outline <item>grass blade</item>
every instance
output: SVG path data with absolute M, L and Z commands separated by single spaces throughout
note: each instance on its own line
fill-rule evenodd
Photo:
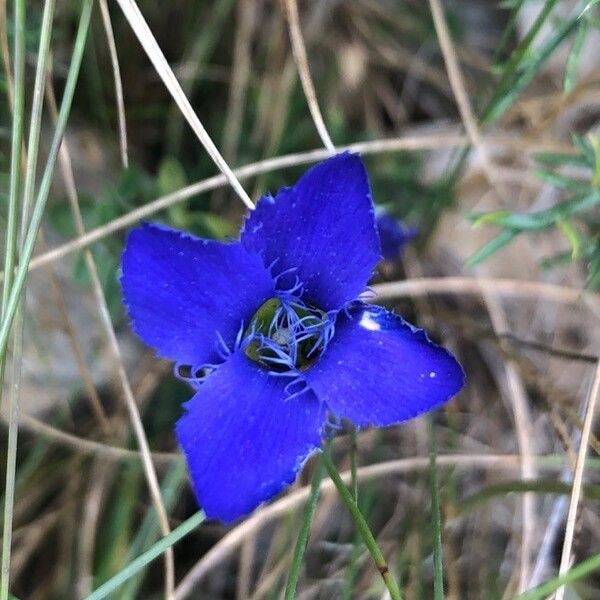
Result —
M 118 589 L 121 585 L 151 562 L 157 558 L 176 543 L 190 533 L 204 521 L 206 517 L 203 511 L 199 511 L 176 528 L 168 535 L 164 537 L 113 577 L 88 596 L 85 600 L 100 600 L 107 597 Z
M 351 443 L 350 456 L 351 464 L 350 462 L 351 470 L 351 489 L 353 496 L 354 500 L 358 503 L 358 491 L 357 468 L 357 432 L 355 428 L 352 428 L 351 435 Z
M 373 559 L 387 587 L 392 600 L 401 600 L 402 597 L 396 580 L 389 569 L 387 562 L 382 553 L 364 517 L 333 463 L 328 452 L 324 451 L 322 454 L 322 460 L 327 471 L 350 514 L 361 537 Z
M 21 186 L 21 152 L 23 139 L 25 108 L 25 25 L 26 13 L 24 0 L 16 0 L 14 19 L 15 24 L 14 55 L 14 74 L 15 80 L 11 146 L 11 153 L 9 183 L 9 196 L 8 213 L 6 229 L 6 241 L 4 261 L 4 279 L 2 295 L 2 315 L 4 316 L 12 283 L 17 241 L 18 200 Z
M 596 554 L 575 566 L 561 576 L 548 581 L 544 584 L 517 596 L 512 600 L 542 600 L 565 584 L 572 583 L 596 571 L 600 570 L 600 554 Z
M 15 33 L 14 50 L 15 90 L 11 144 L 11 157 L 9 181 L 9 200 L 5 250 L 5 277 L 2 294 L 2 317 L 6 314 L 9 294 L 17 252 L 17 225 L 21 180 L 21 154 L 24 126 L 25 100 L 25 39 L 26 9 L 24 0 L 15 0 Z M 5 600 L 9 598 L 11 549 L 12 539 L 12 532 L 18 428 L 18 401 L 20 377 L 20 359 L 22 347 L 22 335 L 17 334 L 14 339 L 13 369 L 9 395 L 9 434 L 6 464 L 6 478 L 0 584 L 0 599 Z M 3 349 L 0 353 L 0 390 L 3 384 L 6 354 Z
M 434 596 L 435 600 L 444 600 L 443 561 L 443 555 L 441 533 L 441 517 L 438 482 L 437 467 L 437 447 L 433 419 L 429 417 L 429 430 L 430 448 L 429 452 L 430 464 L 430 475 L 431 497 L 433 529 L 433 548 L 434 570 Z
M 319 457 L 319 462 L 315 470 L 311 484 L 311 491 L 304 512 L 303 517 L 294 552 L 292 563 L 285 590 L 285 600 L 294 600 L 297 585 L 310 532 L 310 528 L 313 520 L 320 492 L 320 486 L 324 470 L 322 461 Z
M 2 579 L 0 587 L 0 600 L 7 600 L 10 580 L 10 564 L 12 537 L 13 513 L 16 478 L 16 465 L 20 403 L 21 360 L 23 342 L 23 300 L 18 303 L 15 319 L 15 330 L 13 342 L 13 364 L 11 382 L 9 392 L 9 419 L 6 473 L 6 491 L 4 501 L 4 512 L 2 558 Z M 46 73 L 55 4 L 55 0 L 47 0 L 44 4 L 33 95 L 27 152 L 28 158 L 25 177 L 21 215 L 20 239 L 23 244 L 28 223 L 30 208 L 33 198 L 40 137 L 44 84 Z M 5 264 L 6 272 L 12 275 L 13 263 L 17 258 L 16 237 L 16 216 L 18 211 L 20 186 L 20 161 L 23 132 L 24 93 L 22 89 L 24 73 L 20 54 L 25 21 L 25 9 L 17 4 L 16 16 L 18 33 L 15 40 L 15 113 L 11 171 L 11 181 L 9 213 L 9 230 L 7 234 Z M 2 308 L 5 310 L 11 278 L 4 280 Z M 17 112 L 22 113 L 17 120 Z M 4 362 L 0 368 L 3 373 Z
M 160 77 L 198 138 L 211 158 L 226 177 L 232 187 L 246 206 L 252 210 L 254 205 L 237 178 L 222 156 L 193 109 L 179 82 L 170 67 L 164 55 L 143 16 L 138 6 L 134 0 L 117 0 L 129 23 Z
M 154 542 L 160 534 L 160 524 L 155 507 L 146 514 L 143 522 L 127 552 L 127 559 L 132 560 L 148 545 Z M 174 464 L 166 475 L 161 487 L 161 496 L 163 499 L 166 510 L 170 512 L 180 495 L 181 488 L 187 480 L 187 470 L 184 462 L 181 461 Z M 122 594 L 123 600 L 128 598 L 132 599 L 137 598 L 139 589 L 144 579 L 145 573 L 145 569 L 139 572 L 137 577 L 131 580 Z
M 546 0 L 546 1 L 540 12 L 529 30 L 518 46 L 513 52 L 504 70 L 503 77 L 504 82 L 508 81 L 511 76 L 515 73 L 530 49 L 532 44 L 543 25 L 556 4 L 558 0 Z
M 516 237 L 517 233 L 508 229 L 503 231 L 468 258 L 465 264 L 468 267 L 473 267 L 485 260 L 512 241 Z
M 550 57 L 559 45 L 564 41 L 578 24 L 578 11 L 576 7 L 573 15 L 558 24 L 552 35 L 540 48 L 532 58 L 528 59 L 520 72 L 516 72 L 514 77 L 501 86 L 488 105 L 482 118 L 482 124 L 488 124 L 498 120 L 510 107 L 533 80 L 546 60 Z
M 589 29 L 589 23 L 586 18 L 582 18 L 578 27 L 574 42 L 568 58 L 565 70 L 564 87 L 564 91 L 568 94 L 572 92 L 575 86 L 579 64 L 584 43 L 587 37 Z
M 41 183 L 24 243 L 20 261 L 16 271 L 14 282 L 4 311 L 0 328 L 0 356 L 4 355 L 13 321 L 27 277 L 29 263 L 32 256 L 51 186 L 57 157 L 65 130 L 79 73 L 89 26 L 93 4 L 93 0 L 83 0 L 80 20 L 60 110 L 59 117 Z

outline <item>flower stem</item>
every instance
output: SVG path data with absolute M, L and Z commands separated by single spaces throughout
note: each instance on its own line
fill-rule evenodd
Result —
M 308 540 L 311 525 L 313 520 L 320 491 L 320 486 L 323 474 L 323 461 L 319 459 L 312 479 L 310 495 L 306 504 L 304 513 L 294 552 L 292 563 L 285 590 L 284 600 L 294 600 L 296 589 Z
M 441 517 L 437 468 L 437 446 L 433 419 L 429 417 L 429 429 L 430 447 L 429 451 L 430 465 L 430 479 L 433 529 L 433 546 L 434 568 L 434 596 L 435 600 L 444 600 L 443 563 L 443 554 L 441 534 Z
M 351 485 L 352 495 L 356 503 L 358 503 L 358 492 L 357 469 L 357 433 L 355 428 L 352 428 L 351 434 L 351 452 L 350 456 L 351 464 Z
M 366 521 L 352 495 L 343 482 L 338 471 L 332 462 L 328 451 L 324 450 L 322 454 L 322 462 L 337 489 L 351 516 L 361 537 L 373 559 L 377 568 L 380 573 L 389 592 L 392 600 L 403 600 L 397 583 L 389 568 L 387 563 Z

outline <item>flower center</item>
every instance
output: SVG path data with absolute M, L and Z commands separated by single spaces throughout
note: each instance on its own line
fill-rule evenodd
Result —
M 249 358 L 275 372 L 284 372 L 292 370 L 307 370 L 322 353 L 333 336 L 334 325 L 328 314 L 316 308 L 308 306 L 297 299 L 292 300 L 273 298 L 263 304 L 254 315 L 245 334 L 247 342 L 244 351 Z

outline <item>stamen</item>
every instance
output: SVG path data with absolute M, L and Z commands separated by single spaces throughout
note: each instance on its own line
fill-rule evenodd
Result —
M 218 344 L 217 352 L 219 353 L 220 357 L 224 360 L 228 358 L 231 354 L 231 350 L 227 345 L 224 339 L 218 330 L 216 333 Z
M 303 292 L 303 286 L 297 274 L 295 276 L 294 284 L 286 289 L 279 289 L 278 291 L 281 296 L 291 300 L 301 296 Z M 279 288 L 279 283 L 280 279 L 297 271 L 297 267 L 291 267 L 273 276 L 276 288 Z M 271 272 L 278 259 L 275 259 L 269 266 L 268 268 Z
M 294 379 L 298 377 L 298 373 L 294 370 L 289 370 L 285 371 L 269 371 L 269 375 L 275 377 L 279 377 L 286 378 L 284 377 L 292 378 Z
M 289 371 L 296 373 L 308 369 L 326 348 L 333 336 L 335 319 L 335 313 L 330 314 L 305 304 L 296 296 L 288 297 L 287 293 L 267 301 L 261 306 L 251 321 L 251 325 L 245 333 L 244 349 L 248 357 L 266 367 L 270 372 Z
M 243 320 L 236 336 L 235 345 L 235 349 L 236 349 L 240 348 L 244 339 L 245 328 L 244 325 Z M 250 328 L 251 333 L 254 333 L 255 329 L 255 325 L 251 323 Z
M 177 378 L 195 387 L 199 387 L 209 375 L 219 367 L 219 364 L 215 363 L 207 363 L 200 365 L 192 365 L 180 363 L 176 363 L 174 367 L 174 373 Z
M 307 385 L 305 380 L 300 378 L 297 375 L 294 379 L 285 386 L 284 391 L 287 394 L 294 395 L 301 391 L 305 389 Z M 297 385 L 300 384 L 300 390 L 293 391 L 293 386 Z
M 309 391 L 310 389 L 307 384 L 302 388 L 302 389 L 297 392 L 294 393 L 286 396 L 285 399 L 286 402 L 293 399 L 297 398 L 302 395 Z

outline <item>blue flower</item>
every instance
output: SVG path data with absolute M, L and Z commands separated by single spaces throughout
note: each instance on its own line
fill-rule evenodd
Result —
M 145 224 L 130 232 L 122 260 L 122 288 L 134 331 L 161 356 L 176 361 L 176 371 L 196 389 L 175 429 L 185 455 L 198 501 L 208 516 L 228 523 L 246 514 L 291 483 L 309 456 L 319 449 L 322 439 L 340 419 L 349 419 L 357 427 L 394 425 L 439 406 L 458 392 L 464 384 L 463 370 L 451 354 L 428 339 L 425 333 L 390 312 L 359 300 L 380 257 L 374 210 L 366 172 L 359 157 L 345 153 L 313 166 L 293 187 L 280 190 L 276 197 L 265 196 L 246 220 L 239 242 L 227 243 L 202 239 L 159 225 Z
M 398 258 L 404 246 L 415 238 L 418 234 L 418 229 L 414 227 L 406 227 L 393 217 L 385 212 L 377 216 L 376 221 L 381 247 L 381 253 L 384 259 L 389 260 L 393 260 Z

